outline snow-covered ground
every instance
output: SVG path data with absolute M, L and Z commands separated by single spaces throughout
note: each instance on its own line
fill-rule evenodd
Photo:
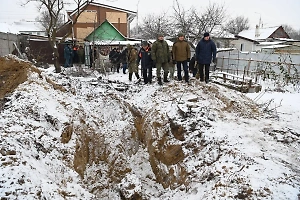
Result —
M 1 159 L 0 176 L 0 199 L 122 199 L 144 199 L 159 200 L 172 199 L 176 200 L 187 199 L 283 199 L 298 200 L 300 195 L 300 122 L 300 92 L 291 87 L 279 92 L 269 83 L 263 83 L 263 93 L 242 94 L 214 83 L 204 84 L 192 79 L 190 84 L 175 81 L 159 86 L 156 82 L 146 85 L 142 83 L 137 84 L 128 82 L 128 74 L 114 73 L 103 76 L 95 71 L 84 77 L 70 76 L 76 69 L 68 69 L 60 74 L 54 73 L 54 67 L 41 70 L 41 76 L 33 72 L 29 74 L 28 80 L 22 84 L 10 95 L 4 99 L 5 104 L 0 111 L 0 155 Z

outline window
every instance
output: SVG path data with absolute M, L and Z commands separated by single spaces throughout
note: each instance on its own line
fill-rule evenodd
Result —
M 84 10 L 86 11 L 82 12 L 78 18 L 77 22 L 80 23 L 93 23 L 97 22 L 97 11 L 95 10 Z

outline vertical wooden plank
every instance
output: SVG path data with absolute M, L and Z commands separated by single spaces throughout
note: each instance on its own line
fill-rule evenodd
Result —
M 223 74 L 223 80 L 225 84 L 226 81 L 226 74 Z
M 247 71 L 247 75 L 249 75 L 250 66 L 251 64 L 252 58 L 250 58 L 248 62 L 247 70 L 245 71 Z
M 8 53 L 12 53 L 12 50 L 10 48 L 10 42 L 9 37 L 9 33 L 7 33 L 7 37 L 8 49 Z
M 224 65 L 224 57 L 223 55 L 222 59 L 221 72 L 223 71 Z

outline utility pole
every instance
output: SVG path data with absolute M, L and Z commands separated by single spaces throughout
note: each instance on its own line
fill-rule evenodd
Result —
M 254 13 L 259 14 L 260 18 L 259 16 L 259 25 L 258 23 L 259 28 L 263 28 L 263 25 L 261 19 L 261 13 L 256 12 Z
M 137 25 L 136 30 L 136 35 L 138 32 L 139 27 L 139 23 L 138 14 L 139 16 L 138 8 L 140 1 L 141 0 L 138 0 L 137 5 L 137 22 L 136 27 Z

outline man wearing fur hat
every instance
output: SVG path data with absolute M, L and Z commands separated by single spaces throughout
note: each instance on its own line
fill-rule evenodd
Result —
M 181 65 L 183 66 L 185 82 L 188 83 L 189 81 L 189 72 L 187 63 L 190 61 L 191 54 L 190 49 L 190 47 L 187 41 L 184 40 L 184 34 L 179 32 L 177 41 L 173 44 L 172 50 L 173 56 L 173 60 L 177 65 L 177 77 L 180 82 L 182 80 L 181 71 Z
M 206 32 L 205 31 L 204 36 L 199 42 L 196 47 L 196 57 L 198 64 L 199 69 L 198 67 L 199 72 L 198 72 L 197 76 L 200 75 L 200 81 L 205 81 L 207 84 L 209 81 L 209 70 L 210 64 L 211 62 L 216 63 L 216 47 L 215 43 L 211 40 L 208 32 Z M 203 69 L 205 68 L 205 79 L 204 76 Z
M 163 77 L 164 77 L 163 81 L 166 82 L 170 82 L 167 80 L 168 74 L 168 68 L 170 59 L 168 43 L 164 40 L 164 38 L 163 34 L 158 34 L 157 40 L 152 44 L 151 57 L 155 66 L 156 66 L 157 74 L 157 80 L 159 85 L 162 85 L 161 74 L 161 69 L 163 69 L 164 73 Z

